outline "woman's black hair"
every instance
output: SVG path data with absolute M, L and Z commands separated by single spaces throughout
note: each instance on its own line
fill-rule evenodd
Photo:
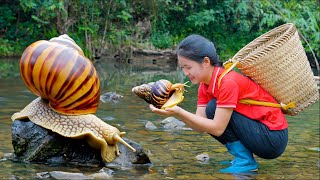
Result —
M 191 60 L 198 62 L 198 63 L 202 63 L 205 57 L 208 57 L 210 60 L 210 64 L 216 66 L 222 66 L 222 64 L 219 60 L 214 44 L 210 41 L 204 37 L 196 34 L 194 34 L 188 36 L 179 43 L 176 49 L 176 51 L 178 56 L 182 56 Z

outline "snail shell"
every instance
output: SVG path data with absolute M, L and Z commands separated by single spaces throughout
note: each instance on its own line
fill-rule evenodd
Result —
M 169 81 L 164 79 L 162 79 L 155 82 L 152 82 L 145 84 L 140 85 L 133 88 L 132 87 L 132 92 L 138 96 L 139 97 L 145 100 L 147 103 L 152 104 L 156 107 L 160 109 L 161 108 L 163 109 L 168 107 L 172 107 L 177 104 L 181 102 L 183 99 L 184 86 L 186 86 L 185 84 L 177 83 L 178 84 L 173 84 Z
M 49 101 L 49 106 L 56 112 L 69 115 L 78 115 L 82 114 L 95 113 L 98 107 L 100 95 L 100 83 L 97 72 L 90 60 L 85 57 L 81 48 L 66 34 L 47 41 L 45 40 L 41 40 L 33 43 L 24 51 L 20 60 L 20 71 L 22 79 L 29 89 L 35 94 Z
M 117 143 L 120 142 L 135 152 L 135 149 L 128 144 L 120 137 L 125 134 L 114 127 L 106 123 L 94 115 L 97 110 L 100 98 L 100 84 L 98 75 L 92 63 L 84 55 L 80 47 L 67 35 L 63 35 L 48 41 L 41 40 L 34 43 L 27 47 L 23 53 L 20 62 L 20 70 L 21 76 L 24 82 L 31 91 L 39 97 L 33 101 L 21 111 L 16 113 L 12 116 L 12 120 L 18 120 L 27 118 L 36 124 L 42 127 L 53 131 L 65 137 L 86 139 L 89 145 L 97 149 L 101 149 L 101 156 L 104 161 L 109 162 L 113 161 L 116 156 L 120 154 Z

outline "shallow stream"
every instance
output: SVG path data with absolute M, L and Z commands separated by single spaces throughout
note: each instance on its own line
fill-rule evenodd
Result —
M 145 149 L 152 163 L 152 166 L 141 166 L 114 170 L 113 179 L 240 179 L 244 178 L 263 179 L 319 179 L 320 164 L 319 149 L 319 102 L 311 106 L 297 116 L 288 116 L 289 128 L 289 143 L 283 155 L 276 159 L 272 160 L 257 159 L 260 167 L 259 172 L 255 175 L 240 177 L 232 175 L 219 173 L 218 170 L 226 166 L 218 164 L 221 161 L 231 159 L 224 146 L 220 144 L 209 135 L 204 133 L 198 133 L 194 131 L 171 131 L 163 128 L 160 123 L 165 117 L 158 116 L 150 111 L 147 103 L 132 94 L 131 88 L 137 85 L 164 78 L 174 82 L 183 82 L 188 81 L 178 69 L 174 60 L 166 59 L 135 59 L 123 62 L 117 60 L 102 57 L 95 65 L 99 73 L 101 81 L 101 94 L 114 91 L 123 96 L 118 103 L 110 102 L 100 102 L 98 111 L 96 115 L 110 124 L 127 133 L 125 137 L 138 143 Z M 0 179 L 28 179 L 35 178 L 37 173 L 55 171 L 81 173 L 88 175 L 98 172 L 102 167 L 58 166 L 43 164 L 34 164 L 13 162 L 3 157 L 13 152 L 11 141 L 11 118 L 12 114 L 22 109 L 36 97 L 27 88 L 19 77 L 14 79 L 0 80 Z M 185 99 L 180 105 L 186 109 L 194 112 L 196 100 L 196 86 L 191 86 L 185 95 Z M 195 157 L 201 154 L 208 154 L 210 158 L 207 163 L 200 163 Z M 153 123 L 159 128 L 153 130 L 146 129 L 144 124 L 149 121 Z M 19 58 L 11 62 L 17 66 Z

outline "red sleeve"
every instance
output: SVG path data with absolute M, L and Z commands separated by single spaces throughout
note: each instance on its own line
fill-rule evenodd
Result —
M 239 94 L 239 90 L 240 90 L 239 86 L 234 80 L 230 79 L 223 79 L 221 82 L 221 84 L 218 93 L 217 103 L 217 107 L 223 107 L 236 108 L 237 102 L 238 104 Z
M 206 90 L 207 88 L 205 84 L 204 83 L 200 83 L 200 85 L 198 89 L 198 99 L 197 106 L 200 107 L 206 106 L 209 101 L 207 96 L 206 94 Z

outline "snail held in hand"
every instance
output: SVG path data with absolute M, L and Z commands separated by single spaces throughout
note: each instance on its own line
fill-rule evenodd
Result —
M 128 144 L 121 138 L 125 133 L 106 123 L 94 115 L 98 107 L 100 95 L 100 84 L 98 75 L 91 61 L 86 58 L 81 48 L 66 34 L 47 41 L 43 40 L 35 42 L 26 48 L 22 55 L 20 62 L 20 71 L 22 79 L 29 89 L 31 91 L 39 97 L 33 101 L 22 110 L 11 117 L 12 120 L 16 120 L 28 118 L 36 124 L 66 137 L 85 139 L 91 147 L 101 150 L 102 161 L 109 162 L 113 161 L 116 156 L 120 154 L 118 149 L 117 142 L 121 142 L 126 146 L 134 151 L 136 150 Z
M 155 82 L 152 82 L 145 84 L 140 85 L 133 88 L 132 87 L 132 92 L 138 96 L 139 97 L 145 100 L 147 103 L 152 104 L 156 107 L 160 109 L 164 109 L 166 108 L 173 107 L 183 101 L 184 97 L 183 94 L 185 90 L 184 88 L 188 82 L 184 83 L 185 84 L 179 83 L 173 84 L 169 81 L 164 79 L 162 79 Z

